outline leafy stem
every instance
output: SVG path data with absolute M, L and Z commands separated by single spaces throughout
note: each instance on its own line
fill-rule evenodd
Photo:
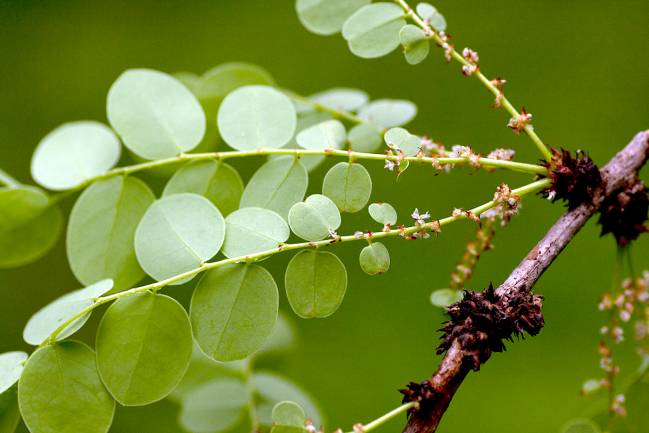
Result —
M 446 48 L 451 57 L 463 66 L 471 67 L 476 66 L 467 60 L 450 45 L 429 24 L 416 14 L 406 0 L 393 0 L 402 7 L 408 17 L 417 25 L 431 38 L 438 44 Z M 475 75 L 482 84 L 497 98 L 500 103 L 510 114 L 514 118 L 518 118 L 521 114 L 511 103 L 497 86 L 490 80 L 477 68 L 472 75 Z M 551 152 L 541 139 L 536 133 L 532 125 L 526 124 L 523 129 L 533 142 L 548 162 L 552 157 Z
M 367 424 L 354 426 L 354 430 L 348 433 L 367 433 L 384 424 L 399 415 L 406 412 L 419 404 L 415 402 L 409 402 L 402 405 L 385 414 L 371 422 Z
M 15 188 L 21 185 L 20 184 L 20 183 L 6 172 L 4 170 L 0 169 L 0 185 L 4 185 L 11 188 Z
M 252 263 L 273 255 L 283 252 L 310 248 L 315 249 L 335 244 L 363 240 L 377 239 L 400 236 L 407 237 L 423 230 L 434 229 L 468 217 L 467 213 L 461 212 L 424 225 L 416 225 L 408 227 L 402 227 L 375 233 L 370 232 L 360 235 L 354 235 L 338 236 L 318 241 L 284 244 L 272 249 L 248 255 L 229 258 L 213 262 L 206 262 L 196 268 L 160 281 L 97 298 L 93 303 L 64 322 L 50 334 L 48 338 L 40 346 L 54 343 L 60 333 L 77 320 L 103 304 L 128 296 L 149 291 L 155 292 L 166 286 L 209 270 L 236 263 Z M 542 179 L 513 190 L 512 193 L 522 197 L 523 196 L 543 190 L 550 185 L 550 179 Z M 478 216 L 484 212 L 496 206 L 499 202 L 494 199 L 470 210 L 468 213 Z

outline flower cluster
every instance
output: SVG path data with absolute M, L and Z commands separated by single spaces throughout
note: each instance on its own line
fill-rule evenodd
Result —
M 463 49 L 462 54 L 463 57 L 468 63 L 462 66 L 462 73 L 466 76 L 470 76 L 474 74 L 479 68 L 478 61 L 479 63 L 479 56 L 477 52 L 467 47 Z
M 514 133 L 519 134 L 531 123 L 532 114 L 527 112 L 525 108 L 523 107 L 518 115 L 510 119 L 507 126 L 512 129 Z
M 471 166 L 475 168 L 479 168 L 480 164 L 479 162 L 480 158 L 479 154 L 475 153 L 469 146 L 453 145 L 450 152 L 448 157 L 464 158 L 468 161 Z
M 471 279 L 476 266 L 480 258 L 481 254 L 493 248 L 492 241 L 496 233 L 493 221 L 487 219 L 483 221 L 481 225 L 476 230 L 476 238 L 468 242 L 462 257 L 456 266 L 455 271 L 451 273 L 450 280 L 450 288 L 457 290 L 463 290 Z
M 504 93 L 503 88 L 506 83 L 506 80 L 499 77 L 494 78 L 496 79 L 491 80 L 491 84 L 496 88 L 498 92 L 495 99 L 494 104 L 494 108 L 501 108 L 504 97 Z
M 521 207 L 521 197 L 515 194 L 508 185 L 503 183 L 497 187 L 494 197 L 495 206 L 487 211 L 481 214 L 482 217 L 493 221 L 498 218 L 503 226 L 510 222 L 513 217 L 518 214 Z
M 431 218 L 429 212 L 422 213 L 420 214 L 419 210 L 416 208 L 411 215 L 412 219 L 413 219 L 418 230 L 413 233 L 411 237 L 413 239 L 417 239 L 419 238 L 426 239 L 430 237 L 430 235 L 427 230 L 427 224 L 426 220 Z

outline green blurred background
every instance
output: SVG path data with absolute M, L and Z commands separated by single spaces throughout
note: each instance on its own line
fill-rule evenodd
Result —
M 409 67 L 398 52 L 376 61 L 354 58 L 340 36 L 325 38 L 310 34 L 298 23 L 291 0 L 129 1 L 0 1 L 0 166 L 28 184 L 31 151 L 46 133 L 63 122 L 82 119 L 105 120 L 105 98 L 110 84 L 126 68 L 147 67 L 170 72 L 182 70 L 200 73 L 224 61 L 250 61 L 269 69 L 280 85 L 307 94 L 337 86 L 359 87 L 374 97 L 408 98 L 418 104 L 420 113 L 409 129 L 428 134 L 446 144 L 468 144 L 483 152 L 496 147 L 515 147 L 518 160 L 534 162 L 539 156 L 528 138 L 515 136 L 505 127 L 507 115 L 489 108 L 493 100 L 475 80 L 462 77 L 457 64 L 446 65 L 438 49 L 421 65 Z M 488 0 L 436 0 L 460 49 L 467 44 L 480 52 L 482 71 L 508 79 L 507 94 L 517 107 L 523 104 L 533 115 L 537 131 L 550 145 L 587 150 L 598 163 L 604 163 L 638 131 L 649 128 L 649 2 L 645 0 Z M 439 238 L 420 243 L 391 240 L 392 270 L 374 278 L 362 273 L 356 263 L 361 244 L 344 244 L 337 249 L 348 265 L 350 281 L 347 297 L 338 313 L 326 320 L 298 321 L 300 344 L 287 360 L 273 366 L 303 385 L 319 401 L 329 421 L 328 430 L 372 419 L 397 405 L 400 397 L 395 390 L 409 381 L 426 379 L 439 361 L 434 354 L 442 313 L 428 303 L 429 292 L 448 285 L 449 274 L 473 231 L 471 223 L 450 225 Z M 598 237 L 598 227 L 591 221 L 543 277 L 535 289 L 545 295 L 546 327 L 540 336 L 510 345 L 506 354 L 497 354 L 476 374 L 471 374 L 455 399 L 442 424 L 440 432 L 556 432 L 568 419 L 591 414 L 592 405 L 578 395 L 583 380 L 599 375 L 596 347 L 599 327 L 606 318 L 596 308 L 600 292 L 610 289 L 615 252 L 614 241 Z M 461 168 L 449 175 L 433 177 L 430 168 L 412 167 L 398 182 L 377 163 L 367 163 L 376 181 L 372 199 L 393 203 L 404 221 L 415 206 L 442 218 L 454 207 L 467 207 L 487 201 L 501 180 L 518 187 L 529 180 L 523 175 L 504 173 L 472 173 Z M 30 266 L 0 272 L 0 352 L 27 348 L 21 338 L 22 327 L 36 309 L 78 285 L 67 265 L 63 241 L 48 255 Z M 472 286 L 500 283 L 560 214 L 561 206 L 535 198 L 526 200 L 521 215 L 495 237 L 496 249 L 483 257 Z M 174 408 L 162 404 L 162 408 L 120 409 L 112 433 L 176 433 Z M 634 246 L 635 268 L 649 269 L 649 236 Z M 340 233 L 373 227 L 364 213 L 347 216 Z M 265 262 L 280 282 L 288 254 Z M 629 344 L 622 344 L 625 370 L 630 373 L 636 361 Z M 313 173 L 310 192 L 318 192 L 326 166 Z M 98 314 L 78 336 L 91 343 Z M 189 286 L 165 291 L 186 302 Z M 398 431 L 404 422 L 399 418 L 383 431 Z M 254 166 L 237 164 L 247 178 Z

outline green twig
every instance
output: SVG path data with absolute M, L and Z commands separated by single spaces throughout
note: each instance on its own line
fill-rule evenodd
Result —
M 406 412 L 419 404 L 415 402 L 409 402 L 402 405 L 385 414 L 371 422 L 367 424 L 354 426 L 354 430 L 348 433 L 367 433 L 384 424 L 399 415 Z
M 4 184 L 6 186 L 10 188 L 16 188 L 20 186 L 22 184 L 15 179 L 6 172 L 4 170 L 0 169 L 0 184 Z

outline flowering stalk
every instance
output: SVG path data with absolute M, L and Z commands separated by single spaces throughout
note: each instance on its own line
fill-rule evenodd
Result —
M 549 161 L 552 157 L 551 152 L 536 133 L 532 125 L 530 124 L 532 115 L 523 109 L 519 112 L 505 96 L 502 90 L 505 80 L 498 78 L 490 80 L 481 72 L 478 63 L 479 58 L 476 52 L 467 48 L 463 50 L 463 54 L 458 53 L 450 42 L 450 38 L 444 32 L 436 32 L 427 22 L 417 15 L 405 0 L 393 0 L 402 7 L 408 17 L 417 25 L 422 29 L 427 36 L 435 41 L 438 45 L 444 49 L 447 60 L 453 59 L 461 64 L 464 75 L 469 76 L 475 76 L 496 98 L 495 106 L 498 107 L 502 106 L 512 117 L 508 125 L 514 132 L 519 133 L 524 131 L 534 143 L 545 159 Z

